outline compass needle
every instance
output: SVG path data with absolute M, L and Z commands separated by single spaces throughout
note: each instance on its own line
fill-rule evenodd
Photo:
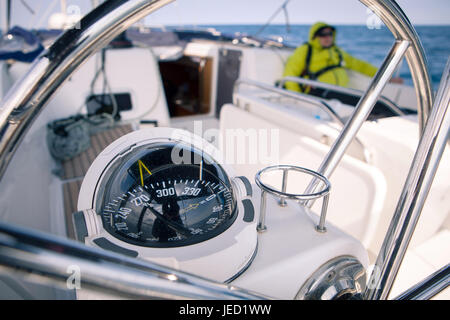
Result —
M 141 186 L 144 187 L 144 181 L 142 168 L 143 168 L 150 174 L 148 175 L 152 175 L 151 171 L 149 170 L 141 160 L 138 160 L 138 164 L 139 168 L 141 182 Z

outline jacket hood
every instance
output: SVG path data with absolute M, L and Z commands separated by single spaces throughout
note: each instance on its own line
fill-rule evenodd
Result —
M 317 49 L 322 49 L 322 47 L 320 44 L 319 38 L 315 36 L 317 32 L 324 28 L 331 28 L 333 33 L 333 44 L 335 43 L 336 35 L 336 31 L 335 27 L 323 22 L 318 22 L 311 26 L 309 33 L 309 37 L 308 42 L 314 47 L 319 48 Z

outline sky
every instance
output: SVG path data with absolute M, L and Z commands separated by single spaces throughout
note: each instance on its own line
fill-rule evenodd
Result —
M 281 7 L 285 0 L 178 0 L 157 11 L 145 19 L 145 23 L 151 25 L 191 25 L 214 24 L 264 24 Z M 290 24 L 310 24 L 320 20 L 336 25 L 343 24 L 356 24 L 365 25 L 372 14 L 358 0 L 290 0 L 287 5 L 288 17 Z M 414 25 L 450 25 L 450 0 L 397 0 L 399 4 Z M 12 24 L 17 24 L 27 28 L 42 28 L 46 26 L 49 15 L 60 10 L 60 0 L 13 0 L 13 19 Z M 72 12 L 79 11 L 84 15 L 91 7 L 91 0 L 66 0 L 67 6 Z M 273 19 L 272 24 L 285 24 L 285 16 L 281 10 L 278 15 Z M 34 15 L 27 9 L 24 3 L 30 7 Z

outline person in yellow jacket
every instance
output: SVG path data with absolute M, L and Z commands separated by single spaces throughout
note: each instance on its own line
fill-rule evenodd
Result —
M 335 44 L 336 34 L 336 29 L 332 26 L 323 22 L 316 22 L 310 29 L 308 42 L 298 47 L 288 59 L 284 71 L 283 76 L 302 77 L 327 83 L 345 87 L 348 85 L 349 79 L 346 69 L 351 69 L 371 77 L 377 72 L 377 68 L 369 63 L 353 57 L 340 48 Z M 293 82 L 285 82 L 285 88 L 289 90 L 314 94 L 309 87 L 305 87 Z M 393 81 L 399 83 L 401 79 Z

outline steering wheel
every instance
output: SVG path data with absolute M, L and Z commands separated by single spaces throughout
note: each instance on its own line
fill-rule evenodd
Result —
M 16 83 L 3 100 L 0 106 L 0 179 L 1 179 L 20 142 L 47 102 L 61 85 L 69 78 L 82 63 L 135 23 L 173 0 L 111 0 L 104 2 L 83 18 L 76 28 L 68 30 L 34 61 L 28 72 Z M 418 117 L 421 134 L 433 104 L 432 88 L 423 48 L 415 30 L 398 5 L 394 1 L 386 0 L 359 0 L 381 19 L 394 35 L 395 41 L 391 49 L 368 89 L 357 105 L 362 105 L 350 121 L 357 122 L 365 121 L 382 90 L 392 76 L 397 66 L 405 55 L 409 66 L 414 84 L 418 102 Z M 323 170 L 319 172 L 327 176 L 339 162 L 338 156 L 333 161 L 324 165 Z M 349 127 L 347 134 L 340 134 L 345 139 L 352 139 L 359 129 L 358 125 Z

